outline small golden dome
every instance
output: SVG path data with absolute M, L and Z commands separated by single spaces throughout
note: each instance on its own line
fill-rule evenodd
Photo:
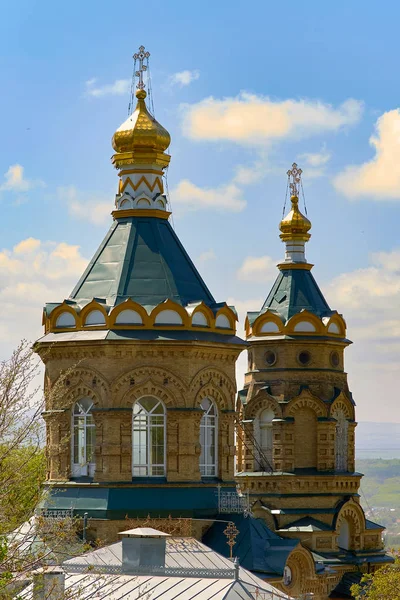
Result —
M 152 117 L 148 111 L 145 103 L 146 93 L 142 88 L 135 93 L 138 100 L 137 105 L 135 110 L 113 135 L 112 142 L 112 146 L 117 153 L 125 153 L 130 152 L 135 153 L 142 151 L 155 150 L 159 152 L 164 152 L 168 147 L 170 143 L 170 134 Z
M 308 233 L 311 228 L 311 223 L 300 211 L 298 206 L 299 198 L 295 195 L 291 197 L 291 209 L 287 216 L 280 222 L 280 230 L 281 232 L 280 237 L 283 241 L 287 241 L 291 239 L 296 239 L 306 241 L 310 240 L 311 234 Z

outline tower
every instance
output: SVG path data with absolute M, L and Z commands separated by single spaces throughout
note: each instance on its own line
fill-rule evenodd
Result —
M 366 519 L 359 500 L 359 488 L 362 475 L 355 472 L 354 462 L 355 442 L 355 404 L 349 389 L 344 364 L 344 351 L 351 342 L 346 338 L 346 323 L 338 312 L 330 308 L 311 272 L 313 265 L 306 261 L 305 245 L 310 239 L 311 222 L 299 210 L 299 193 L 302 171 L 294 164 L 288 174 L 291 192 L 291 210 L 280 224 L 280 237 L 285 245 L 285 258 L 278 266 L 279 274 L 260 311 L 248 313 L 245 325 L 248 348 L 248 371 L 245 376 L 244 389 L 239 392 L 237 408 L 240 418 L 236 482 L 252 497 L 254 514 L 262 517 L 273 531 L 283 537 L 300 540 L 300 547 L 289 556 L 281 588 L 291 595 L 312 592 L 319 598 L 326 598 L 336 585 L 349 588 L 346 573 L 371 570 L 385 560 L 381 535 L 383 527 Z M 335 570 L 327 570 L 321 577 L 321 569 L 325 566 Z
M 48 513 L 67 510 L 78 516 L 88 513 L 92 533 L 107 541 L 114 541 L 119 530 L 126 529 L 125 518 L 142 519 L 207 516 L 215 512 L 217 482 L 225 489 L 234 490 L 234 436 L 235 362 L 245 343 L 235 335 L 237 317 L 234 308 L 215 301 L 170 224 L 168 206 L 163 185 L 164 171 L 170 160 L 167 150 L 170 143 L 169 133 L 149 112 L 143 78 L 149 55 L 142 46 L 134 57 L 138 62 L 136 108 L 114 134 L 112 163 L 118 171 L 119 181 L 111 227 L 75 288 L 66 300 L 46 304 L 43 315 L 45 335 L 36 342 L 36 349 L 45 365 L 47 449 L 48 463 L 47 487 L 50 494 L 46 502 Z

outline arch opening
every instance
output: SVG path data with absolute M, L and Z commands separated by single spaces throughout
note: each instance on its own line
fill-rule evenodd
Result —
M 259 448 L 258 447 L 257 470 L 260 471 L 269 471 L 272 465 L 273 453 L 273 420 L 275 417 L 274 411 L 270 408 L 264 408 L 259 415 L 256 421 L 256 438 Z
M 74 404 L 72 415 L 72 458 L 71 462 L 72 466 L 72 476 L 77 477 L 82 477 L 86 476 L 93 477 L 95 470 L 95 424 L 92 413 L 93 403 L 92 399 L 88 398 L 82 398 Z
M 338 547 L 344 550 L 349 550 L 351 546 L 351 529 L 350 524 L 347 518 L 345 518 L 341 521 L 340 526 L 338 540 Z
M 200 407 L 204 412 L 201 419 L 200 426 L 200 440 L 201 452 L 199 462 L 200 472 L 203 477 L 214 477 L 218 475 L 218 450 L 217 446 L 218 426 L 218 413 L 214 402 L 209 398 L 204 398 L 200 403 Z
M 166 470 L 166 436 L 165 432 L 166 418 L 165 407 L 161 400 L 152 396 L 145 396 L 135 402 L 133 406 L 132 427 L 132 473 L 133 477 L 155 477 L 165 476 Z

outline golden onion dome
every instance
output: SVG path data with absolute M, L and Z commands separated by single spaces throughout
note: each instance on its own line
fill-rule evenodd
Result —
M 284 241 L 292 239 L 301 239 L 307 242 L 311 236 L 308 232 L 311 228 L 311 223 L 300 211 L 298 205 L 299 200 L 297 196 L 293 195 L 291 198 L 291 209 L 287 216 L 280 222 L 280 229 L 281 233 L 280 238 Z
M 148 111 L 145 103 L 146 93 L 142 88 L 135 93 L 138 101 L 135 110 L 113 135 L 112 142 L 112 146 L 117 153 L 122 153 L 152 150 L 163 152 L 167 149 L 170 143 L 170 133 L 160 125 Z

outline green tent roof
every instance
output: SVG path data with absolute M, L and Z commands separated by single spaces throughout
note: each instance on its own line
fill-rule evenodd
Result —
M 184 306 L 194 302 L 203 302 L 208 305 L 215 305 L 215 300 L 192 262 L 167 219 L 152 217 L 126 217 L 116 219 L 71 295 L 70 299 L 78 303 L 86 303 L 94 298 L 105 300 L 108 305 L 113 306 L 129 298 L 143 305 L 156 306 L 168 298 Z
M 326 301 L 313 276 L 309 269 L 285 269 L 280 272 L 260 312 L 264 312 L 268 309 L 276 311 L 285 321 L 305 308 L 319 317 L 328 316 L 333 313 Z

